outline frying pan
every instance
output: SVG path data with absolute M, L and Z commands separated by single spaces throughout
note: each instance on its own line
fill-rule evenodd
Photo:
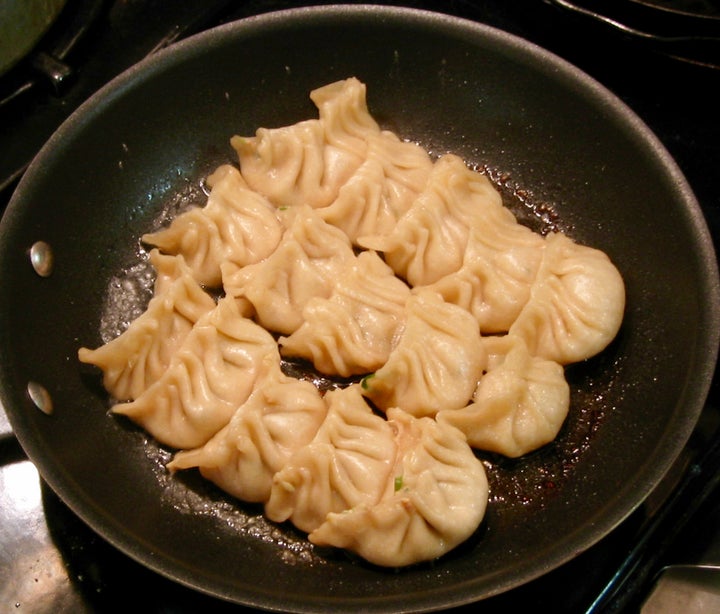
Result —
M 119 549 L 159 573 L 211 595 L 261 609 L 304 612 L 355 611 L 428 611 L 476 601 L 518 586 L 553 569 L 600 540 L 644 501 L 683 447 L 702 408 L 716 361 L 720 324 L 717 260 L 697 202 L 678 168 L 651 132 L 623 103 L 579 70 L 532 44 L 486 26 L 437 14 L 391 7 L 329 6 L 268 14 L 223 26 L 173 46 L 124 73 L 81 107 L 48 142 L 20 182 L 0 225 L 0 391 L 15 434 L 47 483 L 90 526 Z M 99 345 L 111 287 L 139 262 L 138 236 L 159 224 L 169 205 L 197 195 L 199 182 L 216 164 L 235 160 L 228 138 L 316 116 L 307 94 L 312 88 L 353 75 L 368 84 L 368 106 L 381 125 L 438 153 L 452 150 L 496 177 L 510 206 L 529 223 L 552 221 L 577 240 L 605 250 L 625 277 L 628 309 L 618 337 L 600 356 L 568 369 L 573 408 L 556 442 L 516 462 L 486 456 L 491 492 L 487 517 L 472 539 L 438 561 L 397 571 L 376 568 L 341 552 L 312 549 L 292 528 L 265 523 L 258 509 L 232 501 L 191 474 L 170 478 L 162 468 L 169 454 L 128 423 L 110 415 L 98 374 L 77 364 L 77 347 Z M 53 270 L 35 272 L 29 253 L 38 240 L 50 245 Z M 29 381 L 41 385 L 48 397 L 33 395 L 49 413 L 39 411 L 28 392 Z

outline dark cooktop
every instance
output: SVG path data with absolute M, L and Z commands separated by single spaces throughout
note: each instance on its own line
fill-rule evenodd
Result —
M 581 68 L 625 101 L 656 134 L 677 161 L 698 198 L 716 245 L 720 245 L 720 193 L 717 176 L 720 165 L 720 142 L 717 89 L 720 79 L 720 7 L 713 0 L 586 0 L 572 3 L 562 0 L 439 0 L 391 3 L 416 8 L 439 11 L 489 24 L 537 43 Z M 0 79 L 0 206 L 3 210 L 20 175 L 44 142 L 74 109 L 106 82 L 153 51 L 208 27 L 264 12 L 309 4 L 278 0 L 114 0 L 69 0 L 61 17 L 32 56 Z M 248 611 L 184 588 L 143 568 L 97 536 L 46 487 L 13 436 L 0 407 L 0 611 L 22 613 L 139 611 L 160 613 Z M 720 492 L 709 492 L 713 477 L 702 474 L 687 491 L 675 491 L 676 479 L 689 467 L 697 467 L 697 453 L 711 441 L 720 423 L 720 386 L 716 375 L 699 427 L 669 476 L 645 504 L 604 540 L 566 565 L 525 586 L 483 602 L 483 612 L 503 612 L 513 608 L 559 613 L 638 611 L 663 565 L 679 563 L 720 563 Z M 663 515 L 671 496 L 683 496 L 678 514 Z M 649 542 L 643 540 L 646 528 L 656 522 L 660 529 Z M 683 512 L 698 507 L 691 523 L 684 523 Z M 618 582 L 633 570 L 628 583 Z

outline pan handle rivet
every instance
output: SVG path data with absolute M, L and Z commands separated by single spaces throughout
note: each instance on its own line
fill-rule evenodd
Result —
M 30 261 L 36 273 L 42 277 L 47 277 L 51 275 L 54 261 L 52 249 L 49 244 L 43 241 L 37 241 L 30 247 Z
M 37 408 L 47 415 L 51 414 L 53 410 L 52 398 L 46 389 L 40 384 L 31 380 L 27 386 L 27 392 L 30 398 Z

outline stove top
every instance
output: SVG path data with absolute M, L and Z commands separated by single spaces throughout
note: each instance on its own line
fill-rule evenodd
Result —
M 421 0 L 390 3 L 443 12 L 489 24 L 537 43 L 581 68 L 625 101 L 650 127 L 675 158 L 699 200 L 716 245 L 720 245 L 720 199 L 716 176 L 720 163 L 720 140 L 716 92 L 720 77 L 720 8 L 711 0 L 617 0 L 570 2 L 566 0 Z M 113 0 L 69 0 L 59 20 L 31 56 L 0 78 L 0 206 L 4 209 L 20 176 L 42 144 L 73 110 L 106 82 L 147 55 L 195 32 L 240 18 L 304 4 L 280 0 Z M 0 407 L 0 612 L 103 612 L 139 608 L 147 612 L 240 612 L 249 610 L 202 595 L 148 571 L 104 541 L 75 516 L 43 482 L 13 436 L 8 421 Z M 653 581 L 667 564 L 720 564 L 720 490 L 714 487 L 720 467 L 697 462 L 699 453 L 713 441 L 720 425 L 720 379 L 716 375 L 705 411 L 686 449 L 657 491 L 608 537 L 567 564 L 522 587 L 483 602 L 484 612 L 498 612 L 529 607 L 559 613 L 636 611 L 653 590 Z M 676 487 L 682 475 L 696 476 L 684 490 Z

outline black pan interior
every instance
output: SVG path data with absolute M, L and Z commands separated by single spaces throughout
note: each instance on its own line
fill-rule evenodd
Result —
M 620 101 L 574 68 L 528 43 L 486 27 L 433 14 L 378 7 L 326 7 L 272 14 L 229 25 L 186 41 L 127 72 L 83 106 L 48 143 L 23 179 L 3 219 L 0 238 L 0 377 L 2 400 L 18 437 L 50 486 L 92 527 L 123 551 L 161 573 L 212 595 L 261 608 L 289 611 L 420 611 L 461 604 L 501 592 L 549 571 L 600 539 L 641 503 L 684 445 L 703 403 L 717 355 L 719 297 L 716 260 L 700 211 L 681 173 L 653 135 Z M 439 153 L 452 151 L 500 176 L 509 199 L 519 206 L 551 204 L 560 225 L 576 239 L 606 250 L 623 274 L 627 286 L 628 310 L 620 335 L 602 356 L 568 370 L 573 390 L 573 411 L 557 442 L 518 462 L 487 458 L 492 490 L 487 520 L 472 540 L 440 561 L 397 572 L 375 568 L 336 552 L 312 551 L 292 529 L 264 524 L 255 508 L 236 506 L 196 479 L 170 480 L 161 468 L 168 455 L 125 422 L 109 416 L 99 377 L 76 362 L 77 347 L 97 345 L 110 280 L 137 262 L 138 237 L 154 225 L 167 202 L 180 192 L 196 194 L 199 180 L 218 163 L 234 160 L 229 136 L 300 121 L 316 114 L 307 94 L 316 87 L 352 75 L 367 83 L 369 108 L 382 125 Z M 28 248 L 39 239 L 54 247 L 55 271 L 41 279 L 29 265 Z M 29 380 L 43 383 L 55 401 L 50 417 L 33 408 L 25 391 Z

